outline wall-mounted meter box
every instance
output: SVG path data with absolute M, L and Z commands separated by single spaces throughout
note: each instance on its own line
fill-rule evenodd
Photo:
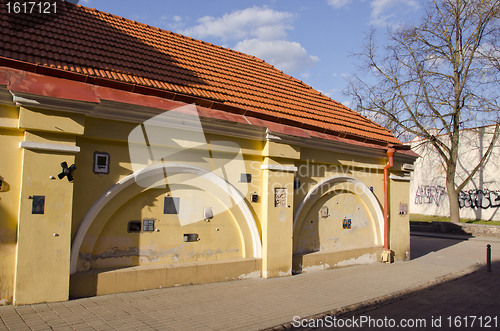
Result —
M 96 174 L 109 174 L 109 170 L 110 158 L 109 154 L 104 152 L 96 152 L 98 151 L 94 152 L 94 159 L 93 172 Z
M 183 237 L 183 241 L 186 242 L 195 242 L 200 240 L 198 234 L 194 233 L 190 233 L 188 234 L 184 234 Z

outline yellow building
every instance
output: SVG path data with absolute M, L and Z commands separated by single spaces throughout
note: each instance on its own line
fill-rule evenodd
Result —
M 173 286 L 260 277 L 278 277 L 347 265 L 409 259 L 409 173 L 416 156 L 385 129 L 255 57 L 63 1 L 60 17 L 10 16 L 1 18 L 9 26 L 0 47 L 0 304 L 26 304 L 69 300 L 69 298 Z

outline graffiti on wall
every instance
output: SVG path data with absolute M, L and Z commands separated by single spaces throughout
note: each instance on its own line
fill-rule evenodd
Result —
M 486 189 L 482 190 L 476 189 L 478 190 L 461 191 L 458 196 L 459 204 L 459 208 L 471 208 L 475 209 L 480 208 L 484 209 L 500 207 L 500 190 L 492 191 Z
M 458 199 L 460 208 L 484 209 L 500 207 L 500 190 L 474 189 L 475 190 L 461 191 L 459 194 Z M 439 186 L 425 185 L 423 186 L 419 186 L 416 192 L 415 199 L 415 204 L 434 204 L 439 206 L 443 198 L 447 193 L 445 187 Z
M 424 186 L 419 186 L 417 189 L 415 199 L 415 204 L 435 204 L 439 207 L 442 197 L 447 194 L 445 187 L 439 186 L 434 186 L 426 185 Z

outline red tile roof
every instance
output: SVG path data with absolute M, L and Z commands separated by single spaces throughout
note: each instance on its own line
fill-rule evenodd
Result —
M 29 14 L 18 16 L 7 14 L 5 6 L 1 6 L 0 60 L 6 58 L 50 68 L 55 68 L 54 72 L 64 71 L 88 76 L 85 81 L 96 83 L 98 79 L 126 83 L 161 91 L 167 91 L 213 102 L 217 105 L 224 105 L 223 110 L 240 109 L 243 113 L 255 117 L 363 141 L 364 139 L 380 144 L 402 144 L 389 131 L 341 104 L 323 95 L 309 86 L 255 57 L 191 38 L 81 6 L 76 6 L 66 2 L 58 3 L 58 14 L 51 17 Z

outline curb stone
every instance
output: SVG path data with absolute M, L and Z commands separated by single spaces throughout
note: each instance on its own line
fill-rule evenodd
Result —
M 393 292 L 389 294 L 374 298 L 361 302 L 342 307 L 314 315 L 305 317 L 301 319 L 323 319 L 328 316 L 333 317 L 349 317 L 362 314 L 410 297 L 415 295 L 423 291 L 428 291 L 441 284 L 452 281 L 472 273 L 486 268 L 486 263 L 478 263 L 475 265 L 457 272 L 451 273 L 423 283 L 398 291 Z M 291 322 L 287 322 L 287 323 L 272 327 L 271 328 L 261 329 L 261 331 L 278 331 L 296 329 Z M 314 328 L 301 328 L 302 331 L 314 330 Z

